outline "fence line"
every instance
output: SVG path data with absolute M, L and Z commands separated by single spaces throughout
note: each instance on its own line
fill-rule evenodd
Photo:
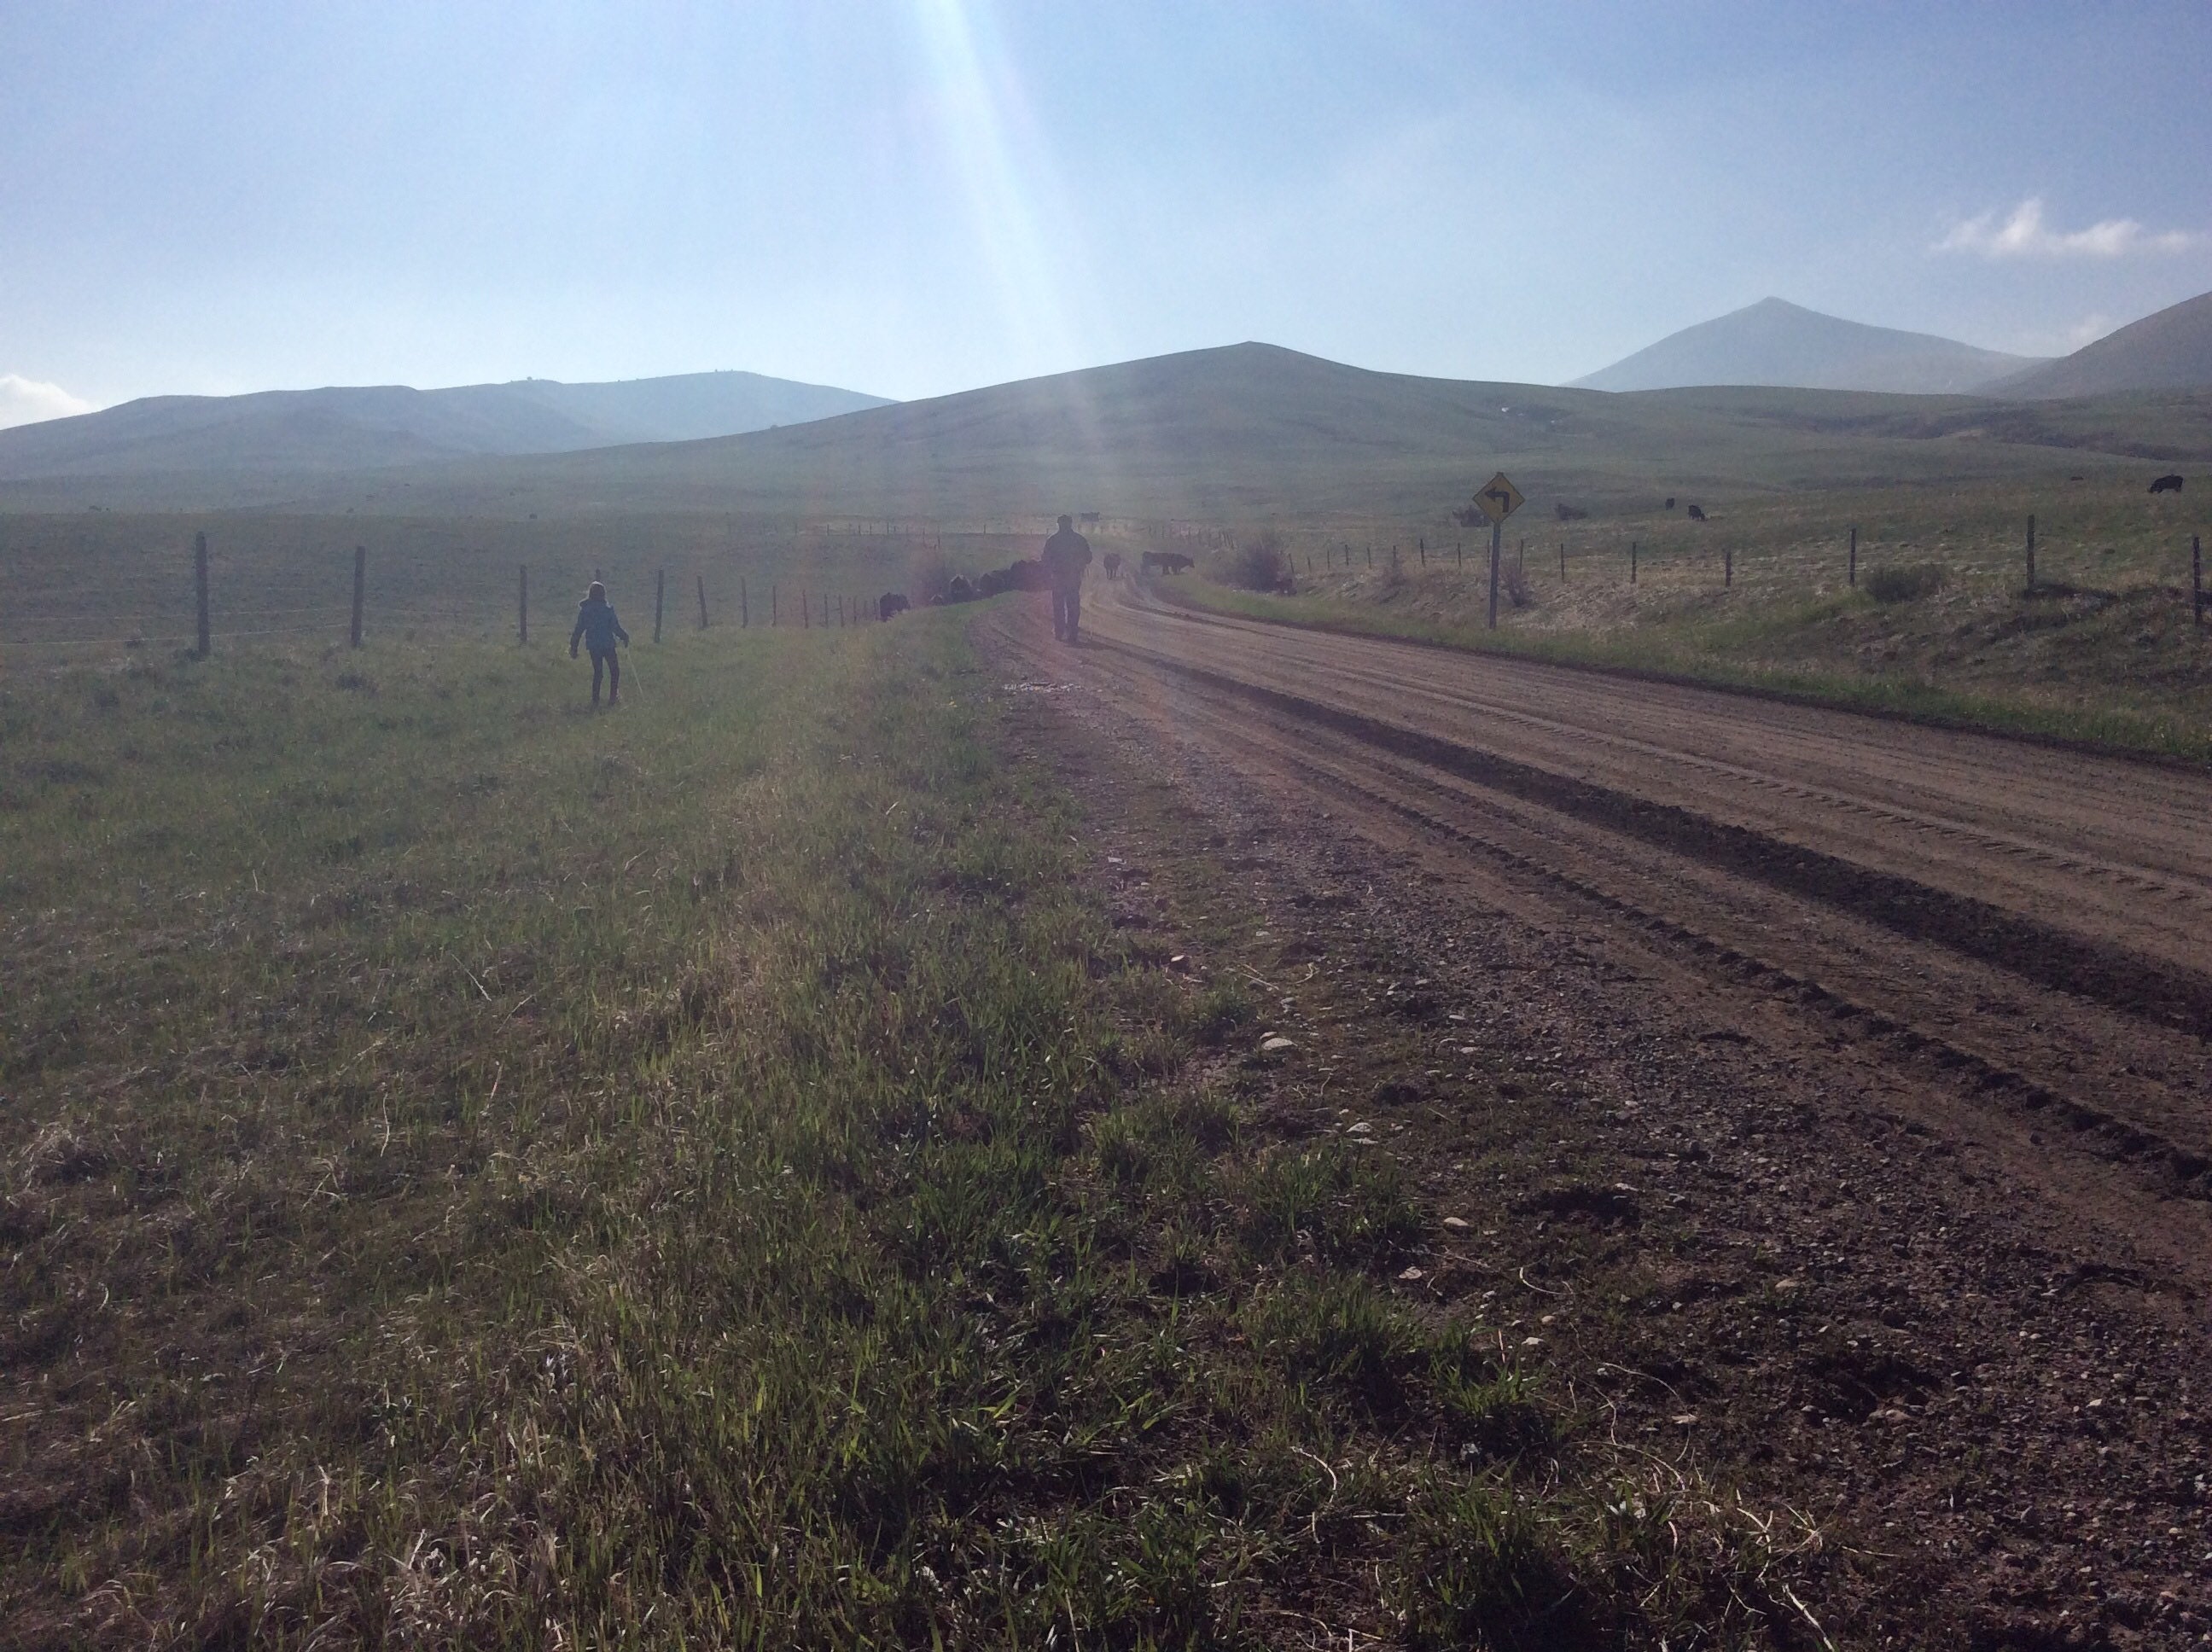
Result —
M 312 604 L 252 604 L 235 616 L 250 622 L 311 615 L 322 623 L 307 624 L 217 626 L 207 537 L 196 532 L 192 546 L 194 629 L 189 633 L 138 629 L 92 636 L 0 638 L 0 651 L 160 647 L 187 643 L 203 658 L 218 641 L 275 636 L 343 634 L 348 647 L 361 647 L 371 629 L 435 629 L 464 635 L 489 635 L 498 623 L 490 615 L 472 623 L 450 600 L 428 608 L 400 604 L 377 609 L 368 602 L 368 550 L 356 546 L 348 599 Z M 852 593 L 821 592 L 820 626 L 845 628 L 882 619 L 875 603 Z M 529 644 L 529 565 L 516 564 L 514 635 L 522 646 Z M 653 642 L 661 642 L 665 622 L 666 569 L 654 574 Z M 14 625 L 67 624 L 72 615 L 11 612 L 6 617 Z M 704 574 L 696 575 L 699 628 L 709 629 L 709 611 Z M 808 631 L 815 628 L 811 592 L 801 590 L 799 625 Z M 738 578 L 740 629 L 750 626 L 749 591 L 744 575 Z M 778 586 L 771 582 L 769 625 L 780 626 Z M 72 594 L 90 597 L 100 593 L 89 587 Z
M 493 606 L 474 620 L 461 612 L 462 603 L 489 595 L 473 592 L 425 608 L 403 601 L 379 608 L 368 601 L 368 548 L 354 547 L 349 606 L 343 595 L 321 603 L 252 604 L 233 616 L 246 623 L 222 629 L 216 624 L 217 602 L 206 533 L 192 537 L 192 613 L 150 620 L 156 625 L 191 624 L 191 631 L 133 630 L 101 635 L 0 637 L 0 650 L 16 651 L 189 646 L 204 658 L 217 641 L 326 634 L 335 644 L 342 627 L 349 646 L 360 647 L 370 629 L 441 629 L 465 635 L 487 635 L 497 628 Z M 882 621 L 876 600 L 848 592 L 820 592 L 820 612 L 814 612 L 815 590 L 799 588 L 798 626 L 804 630 Z M 1786 567 L 1802 564 L 1812 550 L 1816 579 L 1821 564 L 1818 544 L 1829 544 L 1850 589 L 1860 586 L 1860 524 L 1835 527 L 1832 538 L 1798 539 L 1776 551 L 1775 561 Z M 1739 548 L 1752 557 L 1758 547 L 1723 544 L 1671 549 L 1657 561 L 1679 566 L 1689 559 L 1712 571 L 1723 589 L 1732 588 Z M 1329 572 L 1376 566 L 1376 544 L 1340 541 L 1322 544 L 1322 562 Z M 2040 592 L 2037 517 L 2028 515 L 2021 538 L 2013 541 L 2027 596 Z M 2188 595 L 2193 624 L 2203 627 L 2206 608 L 2199 538 L 2191 537 Z M 517 564 L 515 636 L 526 646 L 529 640 L 529 567 Z M 5 616 L 11 627 L 69 624 L 71 615 L 16 611 Z M 654 570 L 654 643 L 663 640 L 667 569 Z M 1438 567 L 1465 568 L 1463 541 L 1439 546 Z M 1631 588 L 1640 584 L 1640 540 L 1629 541 L 1625 580 Z M 709 607 L 703 571 L 695 575 L 700 629 L 709 626 Z M 739 628 L 750 626 L 749 582 L 738 574 Z M 780 584 L 771 581 L 767 624 L 781 628 Z M 1563 586 L 1569 581 L 1570 544 L 1563 537 L 1558 542 L 1559 578 Z M 1572 554 L 1583 557 L 1618 554 L 1618 540 L 1608 545 L 1583 544 Z M 1383 547 L 1392 573 L 1405 571 L 1400 540 Z M 1517 578 L 1525 579 L 1527 541 L 1522 540 L 1513 565 Z M 1419 566 L 1429 568 L 1425 536 L 1416 536 Z M 310 615 L 323 623 L 261 624 Z M 1223 532 L 1209 538 L 1233 549 L 1235 536 Z M 95 596 L 96 587 L 58 594 Z M 1310 579 L 1314 558 L 1310 550 L 1304 554 Z

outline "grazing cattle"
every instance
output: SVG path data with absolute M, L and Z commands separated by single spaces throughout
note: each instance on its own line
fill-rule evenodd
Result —
M 1042 561 L 1032 559 L 1018 559 L 1002 568 L 989 570 L 980 576 L 976 587 L 979 595 L 987 598 L 1009 591 L 1036 591 L 1048 589 L 1050 584 L 1049 574 Z
M 2184 477 L 2179 474 L 2170 474 L 2157 478 L 2150 484 L 2149 492 L 2154 495 L 2164 492 L 2180 492 L 2184 487 Z
M 1103 554 L 1101 560 L 1103 568 L 1109 580 L 1117 580 L 1122 563 L 1122 557 L 1118 551 L 1109 551 Z
M 1588 512 L 1559 501 L 1555 506 L 1555 518 L 1562 522 L 1587 519 Z
M 1671 512 L 1675 507 L 1677 499 L 1674 496 L 1668 496 L 1665 501 L 1665 508 Z
M 1691 519 L 1702 521 L 1707 519 L 1701 506 L 1692 503 L 1686 507 L 1687 517 Z
M 1187 571 L 1194 565 L 1191 556 L 1177 553 L 1146 551 L 1141 556 L 1141 570 L 1147 573 L 1155 571 L 1172 574 Z
M 976 593 L 973 586 L 964 575 L 955 575 L 949 582 L 943 600 L 948 604 L 965 603 L 975 599 Z
M 888 592 L 880 597 L 878 604 L 879 620 L 887 622 L 898 613 L 908 611 L 911 604 L 903 592 Z

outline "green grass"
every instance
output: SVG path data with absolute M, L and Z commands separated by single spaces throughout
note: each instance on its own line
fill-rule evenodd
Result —
M 0 895 L 12 990 L 0 1005 L 0 1110 L 5 1117 L 3 1639 L 13 1643 L 881 1645 L 1266 1645 L 1325 1621 L 1431 1644 L 1641 1640 L 1694 1621 L 1720 1644 L 1755 1640 L 1765 1575 L 1723 1517 L 1679 1511 L 1683 1553 L 1622 1536 L 1616 1458 L 1478 1315 L 1420 1307 L 1390 1284 L 1426 1216 L 1387 1168 L 1265 1139 L 1218 1075 L 1254 1032 L 1249 1003 L 1189 985 L 1115 930 L 1081 879 L 1070 799 L 1000 748 L 998 708 L 949 616 L 841 635 L 714 632 L 637 653 L 623 709 L 594 715 L 565 656 L 488 643 L 257 653 L 57 672 L 0 686 Z
M 1983 483 L 1735 500 L 1702 525 L 1657 510 L 1557 528 L 1537 523 L 1506 539 L 1507 573 L 1524 568 L 1522 603 L 1501 595 L 1498 629 L 1486 629 L 1486 545 L 1431 538 L 1425 566 L 1413 533 L 1381 545 L 1370 568 L 1364 543 L 1331 538 L 1317 525 L 1291 536 L 1300 593 L 1286 598 L 1236 589 L 1233 575 L 1158 583 L 1163 596 L 1222 611 L 1562 662 L 1627 669 L 1961 726 L 2001 730 L 2201 762 L 2212 760 L 2212 634 L 2190 623 L 2190 507 L 2146 497 L 2134 483 L 2093 482 L 2047 488 Z M 2024 529 L 2031 513 L 2038 517 L 2037 592 L 2025 595 Z M 1859 526 L 1859 584 L 1847 583 L 1848 532 Z
M 1039 536 L 1004 525 L 944 525 L 642 512 L 617 518 L 238 513 L 134 515 L 105 512 L 0 515 L 0 568 L 16 595 L 0 621 L 0 669 L 21 670 L 143 653 L 161 657 L 194 640 L 193 538 L 204 532 L 210 547 L 211 627 L 222 649 L 344 641 L 349 629 L 356 547 L 367 551 L 364 616 L 368 638 L 380 644 L 464 637 L 505 642 L 517 635 L 522 570 L 528 570 L 528 618 L 535 641 L 562 642 L 587 583 L 600 576 L 633 636 L 649 641 L 659 591 L 665 635 L 672 638 L 698 629 L 702 597 L 714 629 L 855 623 L 880 594 L 906 587 L 917 563 L 941 556 L 971 574 L 1035 551 Z

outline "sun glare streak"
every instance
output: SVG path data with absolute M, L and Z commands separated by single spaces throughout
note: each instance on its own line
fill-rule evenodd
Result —
M 1001 314 L 1022 353 L 1039 363 L 1073 364 L 1082 359 L 1082 343 L 1062 283 L 1063 252 L 1073 237 L 1066 215 L 1059 211 L 1041 158 L 1048 139 L 1030 113 L 1014 64 L 970 0 L 916 0 L 915 13 L 930 73 L 932 106 L 941 124 L 951 161 L 993 279 Z
M 932 105 L 941 124 L 951 161 L 994 285 L 999 312 L 1020 357 L 1039 372 L 1066 371 L 1092 361 L 1098 341 L 1085 320 L 1088 312 L 1085 236 L 1051 170 L 1047 131 L 1031 113 L 1030 94 L 986 5 L 976 0 L 915 0 L 915 13 L 930 74 Z M 1087 392 L 1069 386 L 1061 390 L 1066 410 L 1081 434 L 1096 487 L 1106 498 L 1050 505 L 1050 509 L 1111 508 L 1112 479 L 1100 469 L 1110 447 L 1101 438 L 1098 410 Z

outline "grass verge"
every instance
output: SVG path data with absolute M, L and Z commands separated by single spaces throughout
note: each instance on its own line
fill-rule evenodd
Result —
M 1036 768 L 998 755 L 994 707 L 949 616 L 842 636 L 707 635 L 641 656 L 622 714 L 586 714 L 566 660 L 489 646 L 252 656 L 64 673 L 0 692 L 0 896 L 15 989 L 0 1008 L 0 1108 L 6 1114 L 2 1620 L 12 1643 L 880 1645 L 1258 1645 L 1383 1633 L 1415 1644 L 1588 1645 L 1700 1626 L 1711 1644 L 1758 1641 L 1775 1620 L 1769 1582 L 1799 1563 L 1692 1486 L 1637 1479 L 1495 1327 L 1387 1291 L 1423 1218 L 1413 1185 L 1346 1147 L 1267 1140 L 1222 1078 L 1253 1041 L 1255 1007 L 1115 929 L 1078 878 L 1079 819 Z
M 2212 729 L 2174 694 L 2161 708 L 2156 694 L 2102 693 L 2088 676 L 2064 700 L 1949 686 L 1919 677 L 1809 668 L 1790 657 L 1822 652 L 1805 645 L 1825 629 L 1869 616 L 1881 606 L 1867 598 L 1837 596 L 1810 599 L 1786 608 L 1693 623 L 1603 630 L 1490 630 L 1482 623 L 1376 603 L 1322 596 L 1289 597 L 1232 589 L 1208 580 L 1155 583 L 1154 592 L 1183 606 L 1347 635 L 1373 635 L 1572 666 L 1592 667 L 1873 714 L 1938 726 L 1994 732 L 2108 751 L 2212 763 Z M 2046 677 L 2064 677 L 2063 668 L 2043 668 Z

